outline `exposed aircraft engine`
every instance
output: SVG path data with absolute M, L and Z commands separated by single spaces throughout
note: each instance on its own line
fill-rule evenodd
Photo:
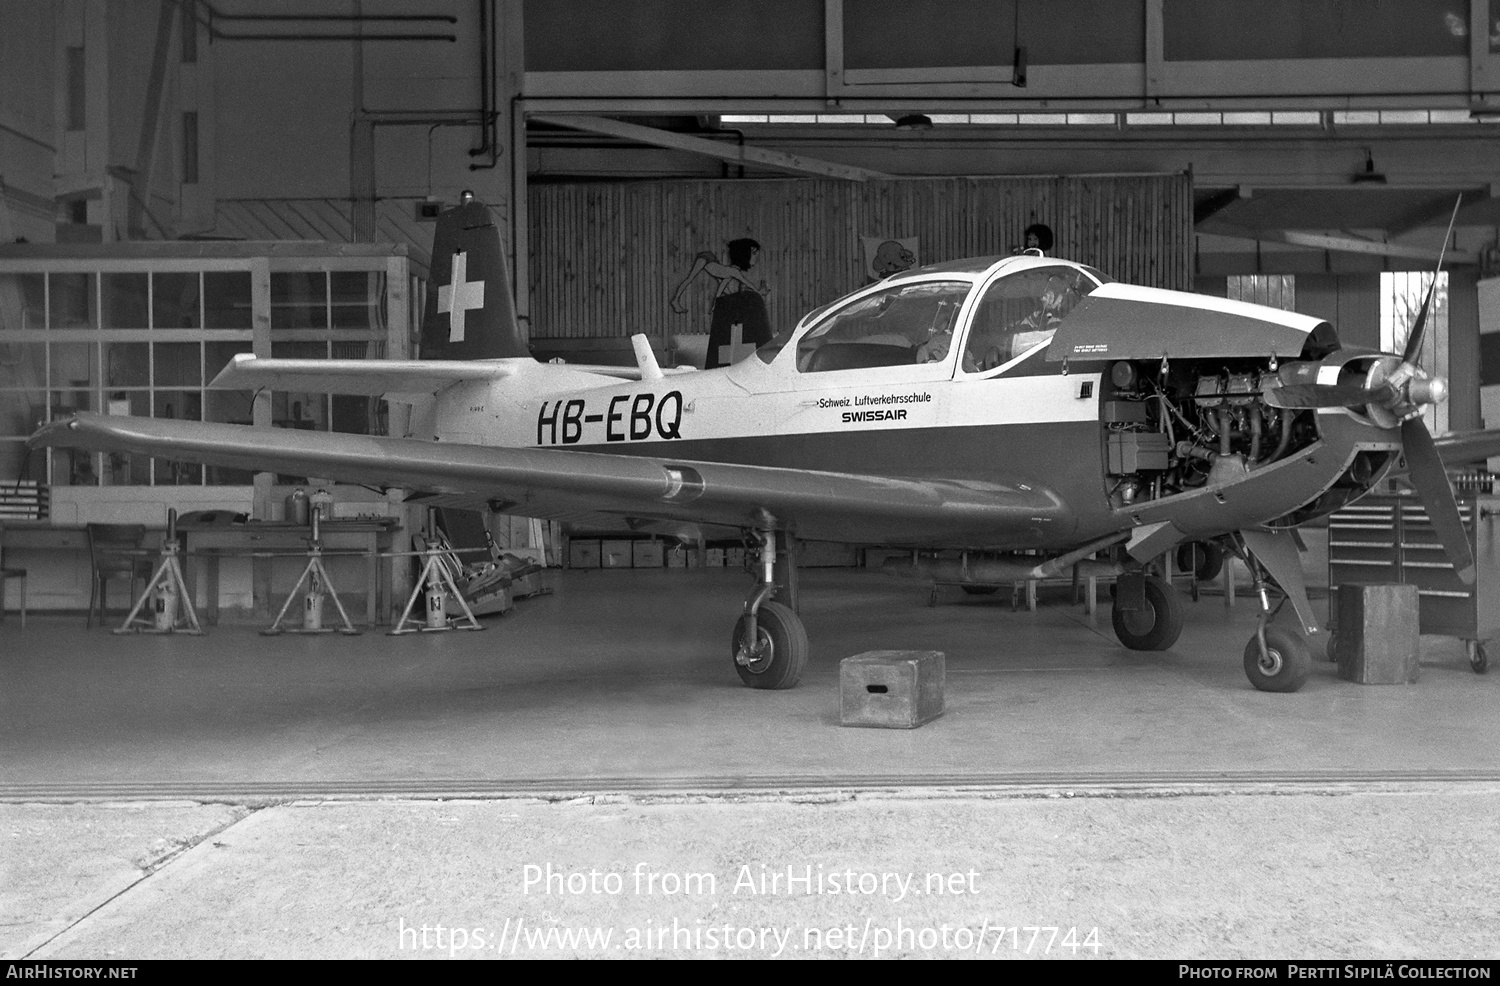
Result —
M 1136 361 L 1114 362 L 1104 381 L 1103 421 L 1106 429 L 1107 491 L 1114 508 L 1230 482 L 1294 454 L 1318 440 L 1317 425 L 1313 411 L 1271 406 L 1264 394 L 1288 382 L 1272 359 L 1198 360 L 1158 364 Z

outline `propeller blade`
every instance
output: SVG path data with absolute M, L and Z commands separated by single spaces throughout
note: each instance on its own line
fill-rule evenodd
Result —
M 1468 534 L 1464 526 L 1435 442 L 1420 417 L 1412 417 L 1402 423 L 1401 431 L 1409 478 L 1425 507 L 1429 519 L 1451 563 L 1463 584 L 1472 585 L 1475 580 L 1475 567 Z
M 1370 390 L 1354 385 L 1316 384 L 1290 384 L 1264 390 L 1262 395 L 1264 402 L 1271 407 L 1286 409 L 1300 409 L 1346 407 L 1356 407 L 1383 400 L 1389 395 L 1388 387 Z
M 1407 338 L 1402 357 L 1404 363 L 1414 364 L 1421 350 L 1427 317 L 1446 251 L 1458 213 L 1463 201 L 1462 194 L 1457 200 L 1444 237 L 1433 280 L 1425 296 L 1415 323 Z
M 1403 363 L 1414 363 L 1420 353 L 1429 309 L 1435 290 L 1438 278 L 1435 276 L 1425 295 L 1415 323 L 1408 336 L 1402 356 Z

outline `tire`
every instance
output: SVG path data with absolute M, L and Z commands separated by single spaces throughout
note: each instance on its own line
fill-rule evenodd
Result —
M 1277 627 L 1266 627 L 1265 634 L 1269 663 L 1263 663 L 1257 638 L 1252 636 L 1247 644 L 1244 655 L 1244 668 L 1247 676 L 1255 688 L 1263 691 L 1288 693 L 1297 691 L 1305 682 L 1312 666 L 1307 641 L 1299 634 Z
M 1225 556 L 1223 548 L 1215 542 L 1202 541 L 1186 542 L 1177 548 L 1175 562 L 1178 571 L 1192 572 L 1196 581 L 1203 582 L 1210 582 L 1219 575 L 1223 568 Z
M 1116 605 L 1112 610 L 1112 624 L 1118 638 L 1123 645 L 1132 650 L 1153 651 L 1169 649 L 1177 641 L 1183 626 L 1182 604 L 1175 592 L 1166 581 L 1156 576 L 1146 576 L 1145 581 L 1145 609 L 1132 612 L 1123 611 Z
M 1472 670 L 1477 674 L 1486 674 L 1489 668 L 1488 655 L 1483 643 L 1476 642 L 1473 650 L 1470 655 L 1470 662 Z
M 977 585 L 971 585 L 965 584 L 960 587 L 966 594 L 978 596 L 986 596 L 995 594 L 999 590 L 999 586 Z
M 767 643 L 767 650 L 761 659 L 748 666 L 740 664 L 737 658 L 740 642 L 746 626 L 746 617 L 741 616 L 736 625 L 731 644 L 731 658 L 742 682 L 749 687 L 761 689 L 789 689 L 796 685 L 806 665 L 809 647 L 805 628 L 800 618 L 789 607 L 777 602 L 769 601 L 762 604 L 757 615 L 757 628 L 759 637 Z

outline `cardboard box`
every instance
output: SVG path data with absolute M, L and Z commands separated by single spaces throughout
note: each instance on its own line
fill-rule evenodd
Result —
M 664 547 L 661 542 L 653 540 L 632 542 L 632 562 L 634 568 L 659 568 L 664 566 Z
M 720 568 L 724 567 L 725 561 L 725 549 L 721 548 L 708 548 L 705 553 L 705 558 L 704 563 L 706 567 L 715 568 Z
M 632 542 L 624 540 L 605 540 L 600 542 L 601 548 L 601 568 L 632 568 Z
M 601 561 L 601 542 L 596 539 L 576 539 L 570 541 L 569 546 L 568 560 L 569 568 L 576 569 L 595 569 L 600 567 Z
M 689 551 L 683 545 L 676 545 L 666 550 L 666 567 L 671 568 L 686 568 L 688 565 L 688 560 Z
M 725 548 L 725 567 L 738 570 L 744 568 L 745 553 L 745 549 L 741 547 Z

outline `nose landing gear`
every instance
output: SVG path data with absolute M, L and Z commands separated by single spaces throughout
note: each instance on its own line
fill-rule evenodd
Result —
M 1318 625 L 1308 600 L 1296 545 L 1289 531 L 1240 531 L 1238 540 L 1253 580 L 1253 588 L 1260 605 L 1256 630 L 1246 647 L 1243 658 L 1246 675 L 1256 689 L 1273 692 L 1294 692 L 1301 688 L 1310 673 L 1311 659 L 1306 637 L 1296 630 L 1268 625 L 1274 614 L 1269 604 L 1267 575 L 1280 586 L 1308 634 L 1317 633 Z

